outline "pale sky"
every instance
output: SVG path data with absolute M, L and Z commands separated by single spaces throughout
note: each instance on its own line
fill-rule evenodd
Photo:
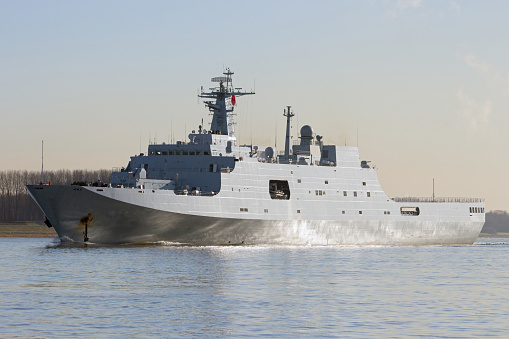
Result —
M 41 141 L 44 140 L 44 169 L 99 169 L 125 166 L 131 155 L 146 151 L 149 139 L 168 142 L 172 135 L 180 141 L 204 120 L 209 122 L 208 110 L 196 98 L 199 87 L 211 87 L 210 78 L 221 75 L 224 66 L 234 70 L 234 86 L 256 90 L 256 95 L 237 99 L 237 135 L 241 142 L 264 146 L 273 145 L 277 134 L 277 149 L 284 149 L 285 118 L 281 115 L 288 104 L 294 108 L 294 133 L 304 124 L 310 124 L 327 144 L 358 145 L 361 157 L 376 165 L 382 186 L 390 196 L 431 196 L 434 177 L 436 197 L 485 197 L 487 210 L 509 209 L 508 150 L 509 104 L 509 19 L 509 1 L 391 0 L 317 1 L 25 1 L 0 0 L 0 113 L 2 118 L 0 170 L 18 169 L 41 170 Z

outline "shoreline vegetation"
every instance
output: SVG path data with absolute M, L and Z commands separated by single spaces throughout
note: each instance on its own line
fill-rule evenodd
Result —
M 52 238 L 58 235 L 53 228 L 50 228 L 43 224 L 39 224 L 34 222 L 17 222 L 13 223 L 0 223 L 0 237 L 19 237 Z

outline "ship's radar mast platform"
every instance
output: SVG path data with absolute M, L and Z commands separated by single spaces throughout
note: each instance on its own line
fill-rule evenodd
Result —
M 240 88 L 234 88 L 232 84 L 232 76 L 234 73 L 228 67 L 223 74 L 225 76 L 215 77 L 211 79 L 212 82 L 219 83 L 219 87 L 214 87 L 209 89 L 209 92 L 204 92 L 203 86 L 199 98 L 216 99 L 204 101 L 205 104 L 209 109 L 213 117 L 210 129 L 210 133 L 224 135 L 228 135 L 236 146 L 236 138 L 234 128 L 233 113 L 236 102 L 236 97 L 255 94 L 254 92 L 242 92 Z

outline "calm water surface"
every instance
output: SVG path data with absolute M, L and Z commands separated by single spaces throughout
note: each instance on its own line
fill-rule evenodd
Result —
M 509 239 L 481 239 L 472 246 L 390 247 L 176 247 L 162 244 L 146 246 L 102 246 L 72 247 L 53 244 L 51 239 L 21 238 L 0 238 L 0 337 L 17 338 L 67 338 L 71 337 L 122 338 L 173 337 L 177 338 L 258 337 L 427 338 L 509 338 Z

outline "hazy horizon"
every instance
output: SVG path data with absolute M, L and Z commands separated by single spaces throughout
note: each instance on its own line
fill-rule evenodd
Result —
M 293 133 L 295 138 L 302 124 L 310 124 L 327 144 L 358 146 L 361 159 L 376 165 L 382 186 L 389 196 L 431 196 L 435 179 L 435 196 L 478 197 L 486 199 L 486 210 L 507 210 L 509 185 L 505 171 L 509 164 L 506 156 L 509 101 L 509 46 L 503 37 L 509 25 L 505 17 L 509 3 L 411 0 L 367 0 L 353 2 L 319 1 L 312 4 L 306 1 L 214 2 L 133 1 L 83 2 L 51 1 L 4 1 L 0 14 L 0 56 L 2 72 L 0 78 L 0 113 L 3 119 L 1 170 L 41 170 L 41 141 L 44 140 L 44 169 L 99 169 L 126 166 L 130 156 L 146 151 L 149 141 L 182 140 L 204 120 L 208 126 L 208 109 L 196 98 L 199 87 L 212 87 L 210 78 L 220 75 L 227 66 L 234 71 L 234 86 L 256 91 L 256 95 L 237 99 L 236 131 L 240 144 L 274 145 L 276 137 L 279 151 L 284 147 L 285 119 L 282 114 L 285 107 L 291 105 L 295 113 Z

